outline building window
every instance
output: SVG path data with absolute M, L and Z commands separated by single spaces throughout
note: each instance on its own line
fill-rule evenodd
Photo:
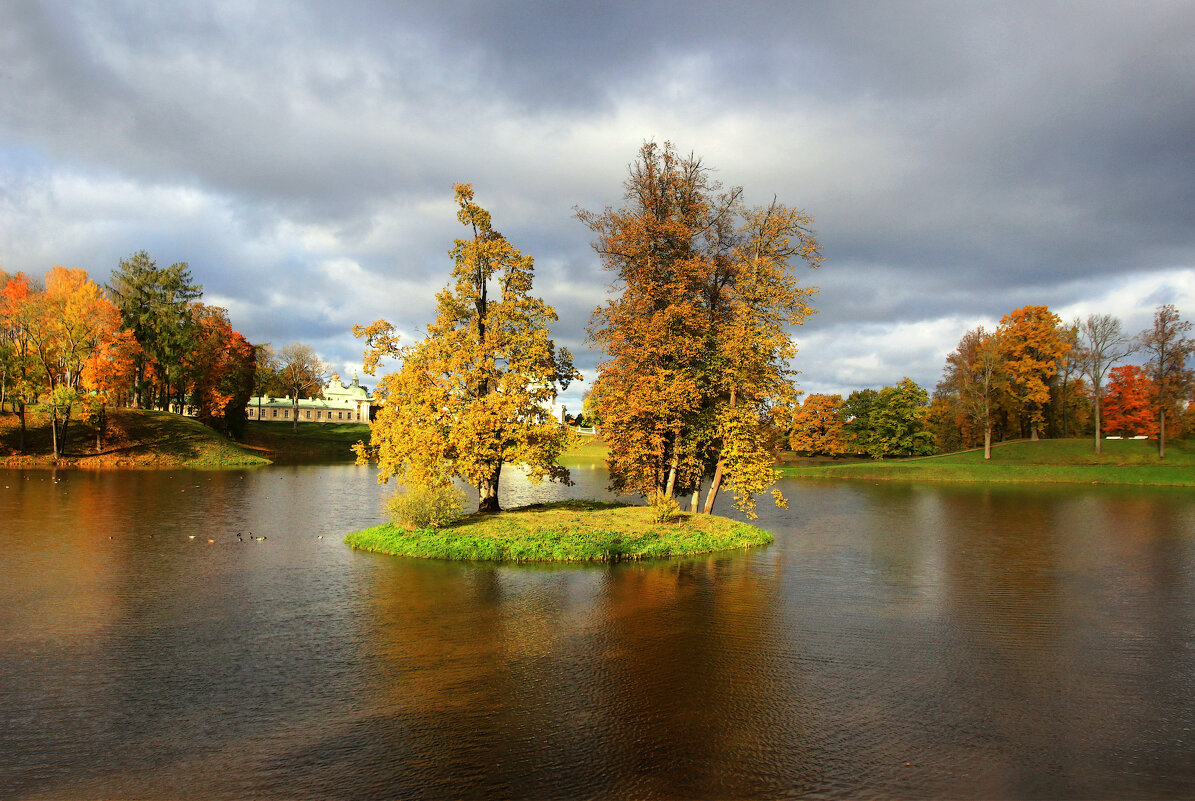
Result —
M 306 417 L 307 419 L 311 419 L 311 412 L 312 411 L 308 410 L 306 412 Z
M 278 410 L 273 408 L 272 413 L 272 417 L 276 418 L 278 415 Z

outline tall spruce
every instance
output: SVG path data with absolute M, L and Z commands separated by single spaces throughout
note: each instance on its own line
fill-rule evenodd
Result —
M 130 330 L 143 351 L 137 357 L 134 367 L 133 399 L 136 407 L 168 404 L 172 398 L 181 400 L 185 384 L 184 360 L 195 344 L 192 315 L 188 305 L 202 296 L 202 287 L 194 283 L 187 263 L 181 261 L 163 269 L 143 250 L 121 260 L 107 287 L 121 315 L 122 327 Z

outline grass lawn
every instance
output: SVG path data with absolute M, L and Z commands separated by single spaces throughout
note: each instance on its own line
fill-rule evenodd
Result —
M 604 462 L 608 453 L 608 448 L 604 441 L 599 436 L 576 434 L 573 443 L 561 456 L 561 463 L 581 463 Z
M 275 461 L 299 460 L 352 461 L 356 458 L 351 448 L 358 441 L 370 442 L 370 429 L 367 423 L 342 423 L 300 422 L 297 431 L 292 430 L 293 422 L 248 421 L 243 439 L 246 447 Z
M 479 561 L 529 562 L 610 562 L 686 556 L 765 545 L 773 541 L 772 535 L 753 526 L 721 517 L 708 515 L 682 515 L 677 523 L 665 524 L 652 523 L 647 508 L 606 502 L 573 500 L 523 507 L 489 515 L 472 515 L 445 529 L 421 529 L 411 531 L 385 524 L 347 535 L 346 542 L 356 549 L 419 558 Z
M 57 464 L 67 464 L 79 467 L 186 467 L 215 469 L 269 464 L 268 460 L 243 449 L 216 431 L 191 418 L 160 411 L 113 409 L 109 411 L 109 428 L 102 451 L 96 453 L 95 429 L 80 420 L 72 420 L 68 428 L 65 455 Z M 10 413 L 0 414 L 0 459 L 6 466 L 26 466 L 52 463 L 49 417 L 40 407 L 31 407 L 27 413 L 26 447 L 24 453 L 17 452 L 19 425 L 17 415 Z
M 1104 440 L 1102 456 L 1097 456 L 1091 439 L 1020 441 L 993 446 L 991 461 L 984 461 L 982 449 L 917 459 L 863 462 L 848 464 L 777 468 L 781 476 L 804 478 L 834 478 L 878 481 L 885 480 L 941 481 L 1015 483 L 1082 483 L 1172 486 L 1195 486 L 1195 441 L 1174 440 L 1167 442 L 1165 460 L 1157 458 L 1157 441 L 1143 440 Z

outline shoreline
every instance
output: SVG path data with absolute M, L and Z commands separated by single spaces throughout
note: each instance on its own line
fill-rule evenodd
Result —
M 682 514 L 675 523 L 652 523 L 649 508 L 601 501 L 571 500 L 513 508 L 496 514 L 470 515 L 443 529 L 401 529 L 390 522 L 348 534 L 343 540 L 355 550 L 411 558 L 497 563 L 610 563 L 688 557 L 763 546 L 773 542 L 773 535 L 752 525 L 718 516 Z

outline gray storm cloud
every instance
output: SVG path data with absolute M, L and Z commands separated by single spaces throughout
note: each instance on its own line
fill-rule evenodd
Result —
M 778 199 L 812 213 L 828 263 L 802 279 L 821 287 L 817 315 L 799 331 L 801 383 L 834 392 L 911 377 L 932 387 L 944 356 L 967 327 L 1027 303 L 1125 312 L 1130 330 L 1144 325 L 1151 296 L 1191 304 L 1195 249 L 1195 55 L 1195 9 L 1184 3 L 1087 4 L 813 3 L 778 9 L 762 4 L 605 3 L 599 9 L 564 3 L 94 3 L 17 1 L 0 11 L 0 268 L 41 274 L 56 263 L 85 267 L 102 281 L 120 258 L 144 247 L 162 262 L 183 260 L 253 342 L 311 341 L 330 362 L 352 365 L 361 355 L 349 328 L 384 315 L 414 334 L 432 314 L 434 290 L 446 280 L 452 238 L 461 234 L 451 203 L 451 184 L 469 181 L 505 235 L 540 264 L 539 292 L 561 312 L 557 335 L 589 375 L 598 357 L 583 345 L 589 311 L 605 297 L 608 279 L 572 210 L 619 204 L 626 165 L 644 139 L 668 140 L 703 157 L 726 185 L 743 185 L 750 203 Z

